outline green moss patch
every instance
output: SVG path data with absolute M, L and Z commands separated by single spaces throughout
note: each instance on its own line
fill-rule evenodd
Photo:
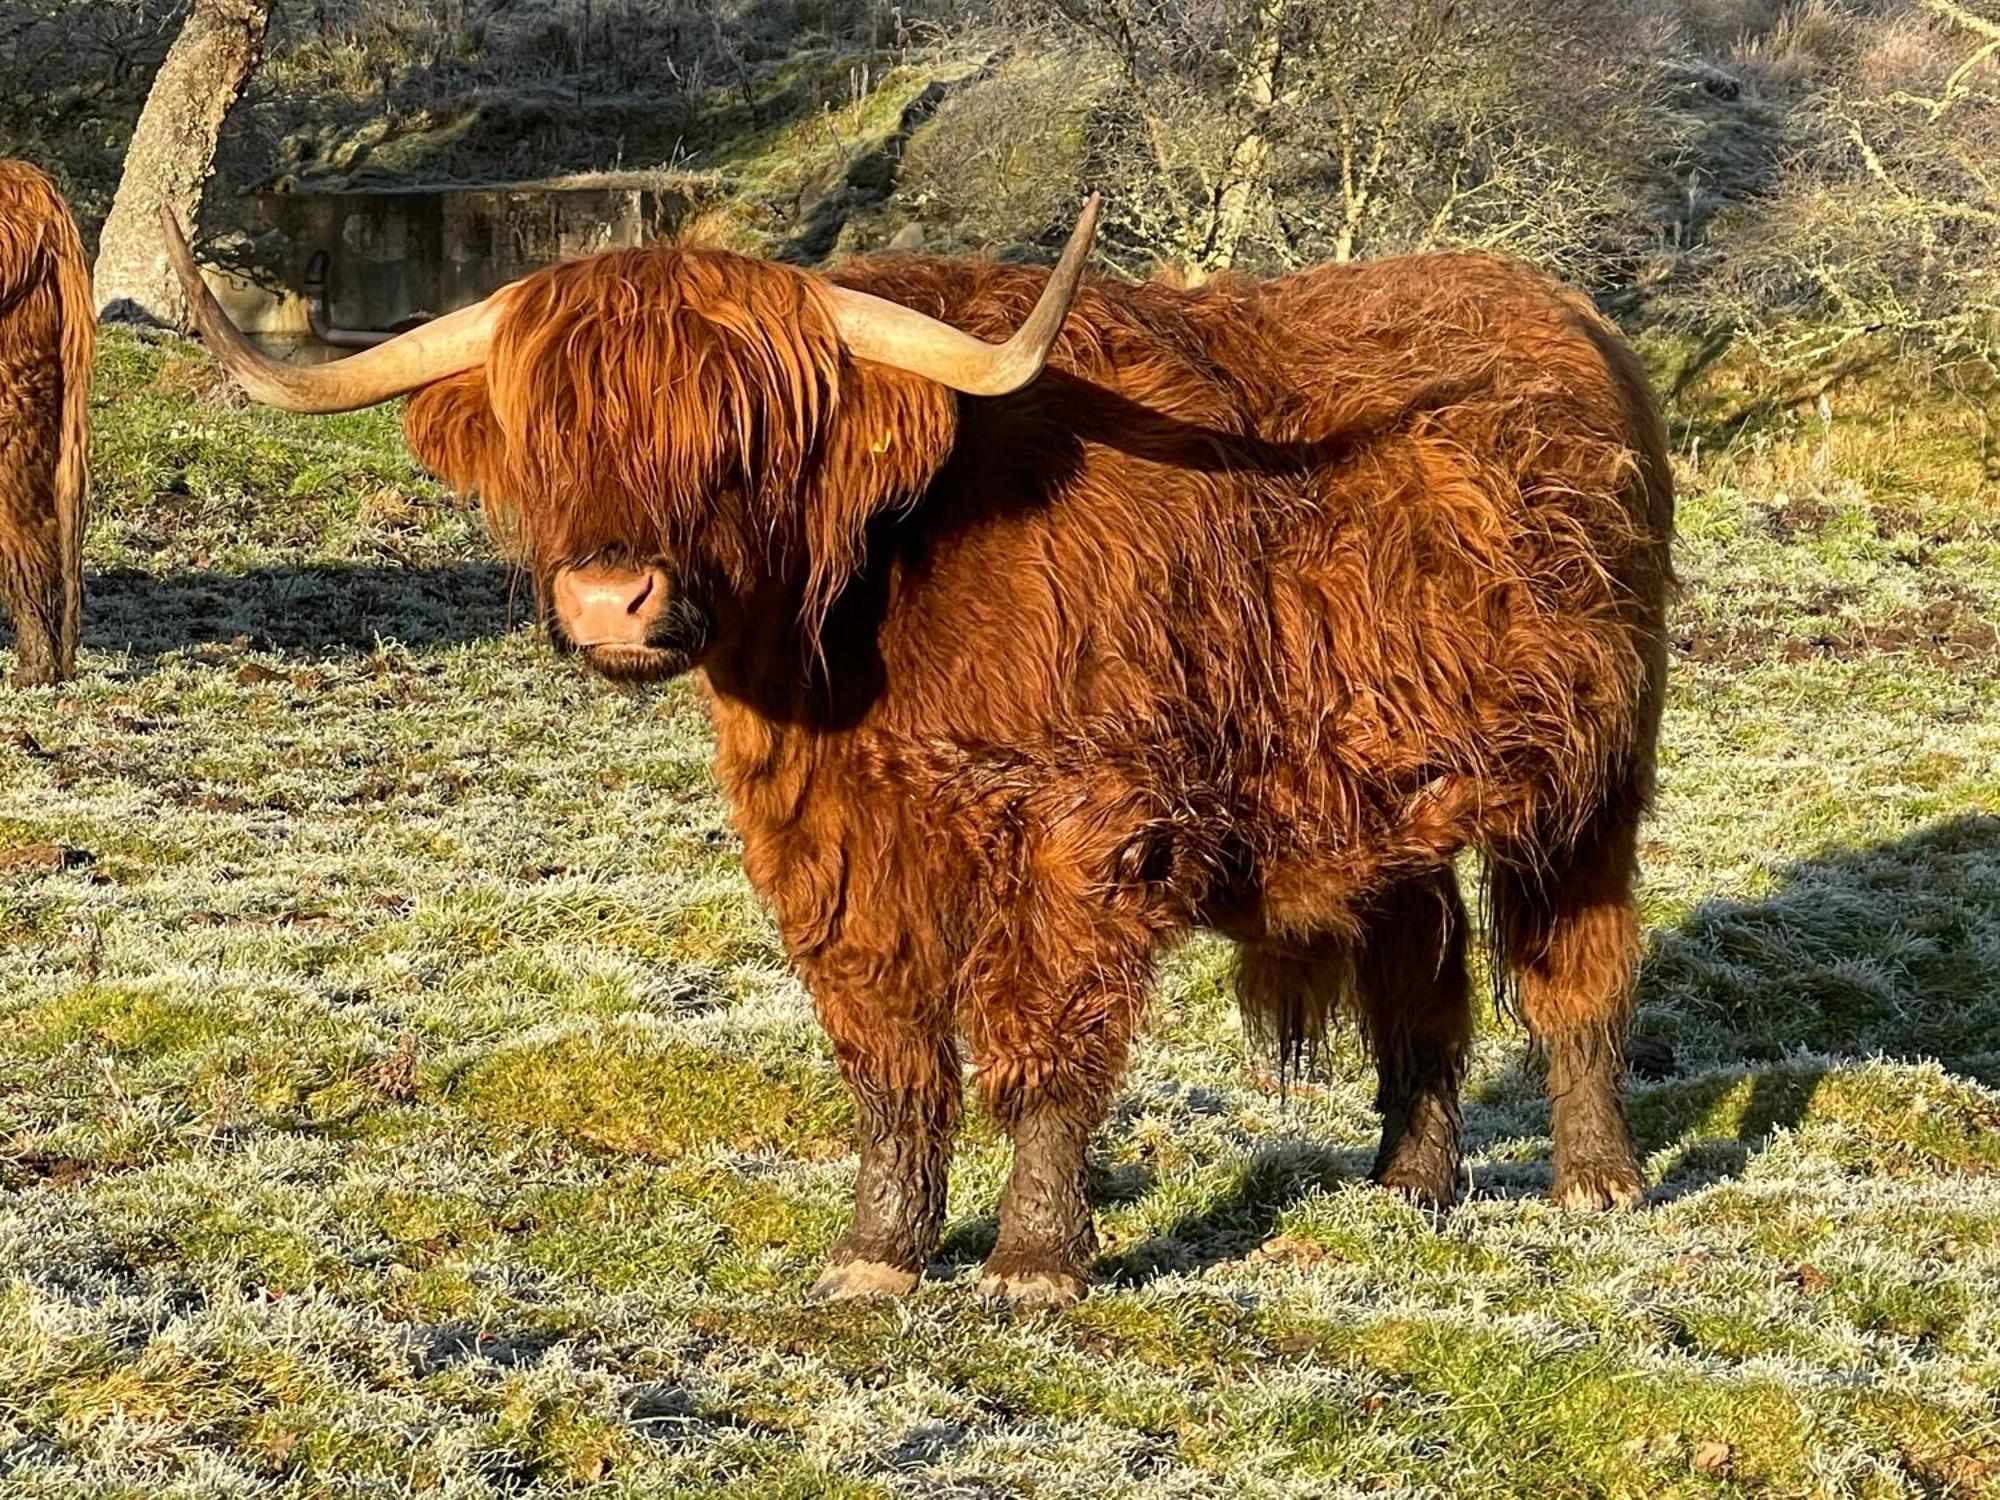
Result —
M 718 1151 L 748 1152 L 777 1149 L 805 1157 L 836 1155 L 846 1150 L 852 1128 L 847 1096 L 831 1066 L 759 1063 L 726 1055 L 696 1045 L 618 1027 L 570 1034 L 545 1043 L 503 1048 L 468 1070 L 449 1090 L 450 1102 L 487 1118 L 562 1133 L 606 1150 L 665 1161 Z

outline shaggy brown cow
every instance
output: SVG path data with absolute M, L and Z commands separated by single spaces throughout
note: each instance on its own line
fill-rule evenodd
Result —
M 89 380 L 95 329 L 88 272 L 75 222 L 47 177 L 24 161 L 0 160 L 0 584 L 16 635 L 18 684 L 58 681 L 73 672 L 81 609 L 81 547 L 87 489 Z
M 1085 1196 L 1085 1143 L 1111 1102 L 1159 951 L 1197 926 L 1235 938 L 1247 1018 L 1295 1058 L 1343 1005 L 1357 1016 L 1379 1067 L 1380 1182 L 1430 1204 L 1454 1197 L 1470 1000 L 1457 852 L 1485 855 L 1499 964 L 1548 1060 L 1557 1200 L 1594 1208 L 1638 1203 L 1642 1184 L 1616 1091 L 1636 947 L 1631 885 L 1662 694 L 1671 497 L 1661 426 L 1639 364 L 1586 301 L 1501 258 L 1433 255 L 1184 290 L 1076 281 L 1091 213 L 1056 271 L 918 257 L 856 262 L 825 277 L 720 252 L 666 247 L 609 253 L 530 275 L 482 306 L 338 364 L 305 372 L 262 359 L 202 300 L 205 334 L 255 396 L 327 410 L 411 391 L 406 433 L 427 464 L 493 506 L 541 587 L 555 643 L 622 681 L 696 672 L 710 702 L 751 883 L 771 902 L 860 1108 L 861 1164 L 854 1220 L 815 1291 L 824 1297 L 908 1291 L 936 1246 L 964 1044 L 1016 1152 L 984 1285 L 1017 1302 L 1079 1295 L 1095 1244 Z

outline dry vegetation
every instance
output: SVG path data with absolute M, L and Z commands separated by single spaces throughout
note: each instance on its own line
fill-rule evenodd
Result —
M 2000 323 L 2000 11 L 1988 0 L 942 0 L 426 0 L 305 0 L 277 8 L 267 59 L 225 135 L 209 219 L 227 230 L 236 191 L 426 180 L 503 180 L 611 170 L 698 173 L 711 190 L 710 232 L 746 247 L 808 260 L 880 246 L 912 222 L 932 248 L 1038 255 L 1060 232 L 1081 183 L 1104 189 L 1111 205 L 1104 256 L 1126 274 L 1206 275 L 1440 246 L 1483 246 L 1525 255 L 1593 288 L 1634 327 L 1667 327 L 1761 362 L 1760 397 L 1796 401 L 1886 358 L 1912 357 L 1992 428 Z M 123 142 L 179 15 L 173 0 L 0 0 L 0 147 L 55 169 L 92 229 L 107 207 Z
M 1592 285 L 1641 341 L 1670 402 L 1685 500 L 1661 809 L 1645 847 L 1647 944 L 1632 1109 L 1657 1204 L 1624 1219 L 1579 1218 L 1548 1207 L 1545 1118 L 1517 1031 L 1488 1019 L 1468 1092 L 1469 1201 L 1434 1223 L 1362 1185 L 1374 1129 L 1360 1060 L 1283 1099 L 1239 1039 L 1217 948 L 1192 944 L 1162 974 L 1149 1038 L 1095 1161 L 1104 1287 L 1071 1312 L 1006 1320 L 971 1294 L 1006 1155 L 977 1121 L 963 1147 L 943 1258 L 908 1307 L 803 1309 L 798 1299 L 840 1226 L 854 1166 L 838 1076 L 738 867 L 691 692 L 627 696 L 584 681 L 521 629 L 479 524 L 412 469 L 391 411 L 308 423 L 242 408 L 188 346 L 114 335 L 101 356 L 98 518 L 81 681 L 0 696 L 0 1484 L 7 1496 L 606 1494 L 1180 1496 L 1404 1494 L 1983 1496 L 2000 1481 L 2000 460 L 1994 433 L 2000 12 L 1984 0 L 1689 0 L 1625 5 L 1018 0 L 987 6 L 302 1 L 279 7 L 271 57 L 227 136 L 212 220 L 247 183 L 654 168 L 705 173 L 717 188 L 704 232 L 805 258 L 875 247 L 913 221 L 933 247 L 1037 255 L 1087 181 L 1111 192 L 1110 264 L 1189 277 L 1433 243 L 1491 243 L 1549 260 Z M 0 147 L 49 162 L 96 216 L 173 10 L 157 0 L 0 4 Z
M 209 226 L 229 231 L 237 191 L 436 180 L 507 180 L 615 170 L 693 178 L 709 204 L 698 232 L 745 248 L 807 261 L 877 248 L 910 229 L 931 249 L 1040 256 L 1060 233 L 1083 183 L 1107 192 L 1104 262 L 1129 275 L 1203 276 L 1438 246 L 1485 246 L 1524 255 L 1592 288 L 1634 330 L 1670 331 L 1689 342 L 1680 375 L 1727 354 L 1739 392 L 1758 408 L 1800 404 L 1887 361 L 1917 370 L 1982 424 L 1988 464 L 2000 467 L 2000 187 L 2000 11 L 1988 0 L 1181 0 L 670 0 L 302 1 L 277 8 L 267 57 L 224 137 Z M 38 159 L 62 177 L 91 232 L 108 205 L 123 142 L 179 14 L 173 0 L 0 0 L 0 149 Z

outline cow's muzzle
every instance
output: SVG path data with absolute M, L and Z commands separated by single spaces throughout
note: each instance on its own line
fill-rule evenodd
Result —
M 691 669 L 708 649 L 714 624 L 709 611 L 658 566 L 630 566 L 595 563 L 558 570 L 549 589 L 551 636 L 559 650 L 576 653 L 591 670 L 614 680 L 628 682 L 660 681 Z

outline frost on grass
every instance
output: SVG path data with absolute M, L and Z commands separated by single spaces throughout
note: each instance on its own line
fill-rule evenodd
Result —
M 1216 944 L 1192 943 L 1164 967 L 1150 1032 L 1092 1169 L 1105 1243 L 1097 1295 L 1062 1315 L 1004 1318 L 976 1304 L 966 1273 L 990 1245 L 1005 1153 L 986 1121 L 968 1121 L 937 1273 L 904 1308 L 799 1305 L 843 1218 L 850 1114 L 805 1002 L 739 872 L 690 693 L 629 697 L 577 679 L 519 626 L 523 602 L 468 517 L 411 470 L 390 413 L 293 422 L 210 398 L 176 350 L 108 339 L 85 675 L 67 689 L 1 697 L 0 914 L 0 1487 L 14 1495 L 623 1494 L 1172 1496 L 1397 1493 L 1978 1495 L 2000 1482 L 2000 699 L 1991 659 L 1966 656 L 1973 620 L 2000 618 L 2000 518 L 1990 489 L 1871 501 L 1866 430 L 1787 469 L 1783 445 L 1691 473 L 1660 814 L 1647 836 L 1646 1071 L 1631 1094 L 1656 1206 L 1606 1221 L 1548 1207 L 1546 1116 L 1518 1034 L 1489 1018 L 1467 1093 L 1472 1198 L 1437 1222 L 1364 1187 L 1375 1127 L 1358 1058 L 1281 1098 L 1238 1039 Z

